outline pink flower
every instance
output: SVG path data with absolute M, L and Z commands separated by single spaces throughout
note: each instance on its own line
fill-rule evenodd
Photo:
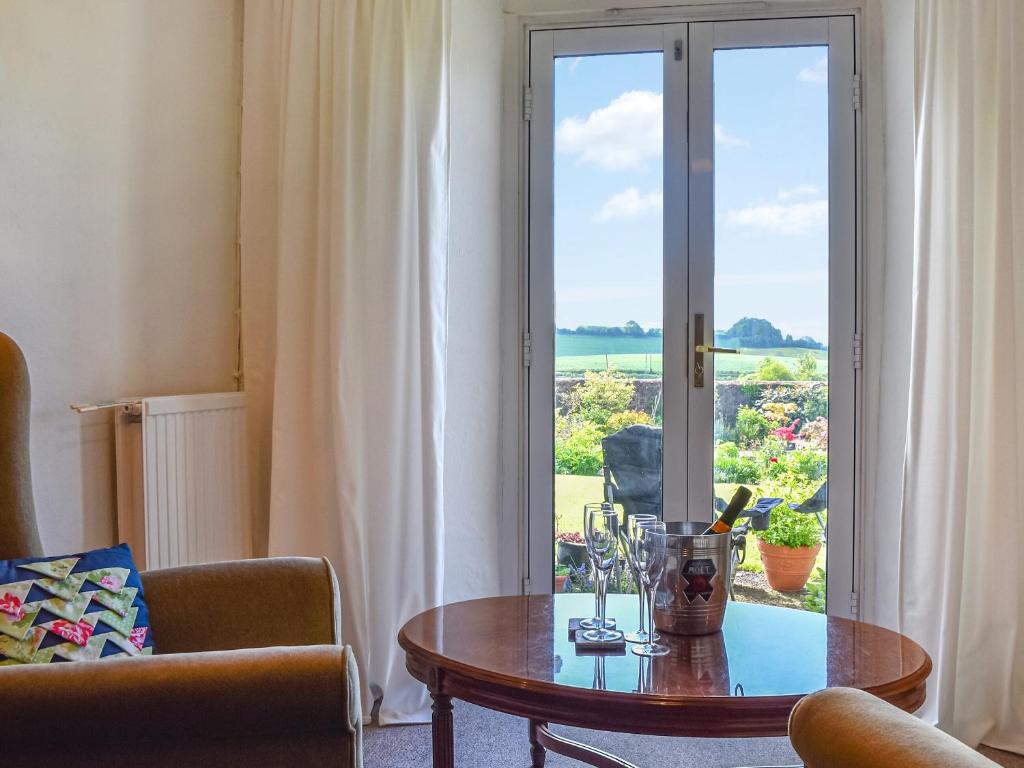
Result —
M 778 458 L 773 456 L 768 460 L 772 463 L 778 463 L 779 459 Z
M 13 617 L 15 621 L 19 621 L 24 618 L 26 611 L 20 598 L 6 591 L 2 598 L 0 598 L 0 611 Z
M 148 627 L 134 627 L 129 636 L 129 642 L 141 651 L 143 648 L 146 636 L 148 632 Z
M 77 624 L 73 624 L 64 620 L 57 620 L 50 626 L 50 630 L 61 637 L 77 645 L 85 647 L 94 631 L 94 627 L 83 621 Z
M 117 579 L 109 575 L 105 575 L 100 580 L 99 584 L 109 589 L 116 591 L 120 591 L 121 585 Z

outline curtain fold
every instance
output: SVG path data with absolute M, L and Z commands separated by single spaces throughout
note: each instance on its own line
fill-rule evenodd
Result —
M 1020 553 L 1024 547 L 1024 225 L 1024 5 L 1016 0 L 917 0 L 916 85 L 915 273 L 911 387 L 902 507 L 899 616 L 901 630 L 923 643 L 936 662 L 924 715 L 963 740 L 1024 753 L 1024 567 Z
M 364 711 L 371 711 L 370 688 L 382 690 L 380 723 L 422 721 L 428 715 L 426 692 L 408 674 L 395 637 L 409 617 L 441 602 L 444 576 L 442 494 L 447 295 L 449 9 L 447 0 L 276 1 L 245 4 L 244 35 L 241 229 L 243 254 L 243 334 L 257 476 L 270 478 L 256 493 L 264 502 L 268 554 L 328 555 L 338 572 L 342 595 L 342 639 L 354 647 L 364 687 Z

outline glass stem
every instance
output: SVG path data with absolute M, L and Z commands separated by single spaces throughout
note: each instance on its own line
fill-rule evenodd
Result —
M 638 583 L 639 605 L 639 629 L 641 632 L 645 630 L 644 614 L 645 592 L 645 588 L 642 583 Z
M 654 644 L 654 636 L 653 610 L 654 600 L 654 587 L 652 586 L 647 590 L 648 598 L 648 610 L 647 614 L 648 622 L 647 626 L 648 628 L 648 644 Z
M 607 572 L 598 569 L 598 607 L 599 629 L 602 630 L 605 628 L 606 607 Z

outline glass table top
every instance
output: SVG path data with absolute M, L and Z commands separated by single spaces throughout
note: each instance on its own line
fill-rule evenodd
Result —
M 591 652 L 577 649 L 568 636 L 569 619 L 590 616 L 595 606 L 592 594 L 490 598 L 444 606 L 421 614 L 404 627 L 402 640 L 435 657 L 443 657 L 446 666 L 471 667 L 486 675 L 530 682 L 668 697 L 707 697 L 730 696 L 761 697 L 802 695 L 830 686 L 872 688 L 921 672 L 928 660 L 923 650 L 914 642 L 894 632 L 872 625 L 788 608 L 729 602 L 722 632 L 703 636 L 661 635 L 671 654 L 651 659 L 633 655 L 628 643 L 624 651 Z M 638 628 L 637 596 L 633 595 L 608 595 L 608 613 L 625 632 Z

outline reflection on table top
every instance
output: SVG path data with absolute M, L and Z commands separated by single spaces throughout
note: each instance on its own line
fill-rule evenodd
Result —
M 410 621 L 402 631 L 402 647 L 440 667 L 484 678 L 605 690 L 659 697 L 798 696 L 827 687 L 846 686 L 868 689 L 927 672 L 928 657 L 915 642 L 878 626 L 786 608 L 729 602 L 722 632 L 711 635 L 686 637 L 662 634 L 672 653 L 651 660 L 634 655 L 627 644 L 625 653 L 578 653 L 567 632 L 569 618 L 589 616 L 595 607 L 592 594 L 493 598 L 458 603 L 428 611 Z M 608 615 L 617 619 L 620 629 L 635 630 L 639 618 L 636 595 L 609 595 Z

